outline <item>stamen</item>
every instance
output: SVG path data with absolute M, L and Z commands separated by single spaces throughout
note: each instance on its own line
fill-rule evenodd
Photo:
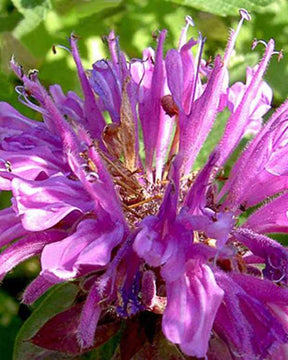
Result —
M 277 51 L 272 54 L 273 56 L 273 54 L 277 54 L 278 55 L 277 60 L 277 62 L 281 62 L 279 61 L 284 57 L 283 53 L 283 49 L 279 50 L 281 51 Z
M 160 30 L 159 29 L 152 32 L 152 38 L 157 41 L 158 39 L 159 33 L 160 35 Z
M 85 163 L 84 163 L 80 165 L 80 168 L 87 172 L 89 169 L 87 164 Z
M 268 264 L 269 264 L 273 269 L 278 270 L 280 269 L 278 267 L 273 265 L 271 261 L 270 256 L 268 256 L 267 259 Z
M 42 114 L 45 114 L 45 110 L 42 108 L 38 106 L 29 100 L 28 96 L 30 96 L 30 94 L 26 92 L 28 91 L 22 86 L 16 86 L 15 89 L 15 91 L 19 94 L 18 101 L 22 103 L 24 105 L 29 107 L 33 110 Z
M 188 113 L 190 113 L 191 107 L 193 102 L 195 98 L 197 83 L 200 70 L 201 63 L 204 46 L 206 41 L 206 37 L 202 38 L 202 35 L 199 31 L 199 39 L 200 39 L 197 53 L 196 58 L 197 67 L 194 82 L 193 87 L 193 91 L 191 91 L 191 98 L 189 102 L 190 105 L 189 106 Z
M 251 46 L 251 50 L 254 50 L 258 44 L 261 44 L 265 46 L 265 49 L 268 45 L 267 42 L 263 41 L 265 40 L 260 40 L 254 39 L 252 44 Z M 282 59 L 284 55 L 283 54 L 283 49 L 279 50 L 281 51 L 275 51 L 271 54 L 273 55 L 277 55 L 277 60 L 278 62 Z
M 122 205 L 123 209 L 124 209 L 131 213 L 136 217 L 140 219 L 143 219 L 143 215 L 142 217 L 139 213 L 138 215 L 138 212 L 132 209 L 128 206 L 126 204 L 122 203 Z
M 236 31 L 232 30 L 231 34 L 226 51 L 224 57 L 224 66 L 227 66 L 233 50 L 235 46 L 236 40 L 238 36 L 244 20 L 250 21 L 251 19 L 251 17 L 247 10 L 243 9 L 240 9 L 239 12 L 241 18 L 236 29 Z
M 15 90 L 18 95 L 23 95 L 24 87 L 23 86 L 19 86 L 19 85 L 15 87 Z
M 275 280 L 272 281 L 275 283 L 279 283 L 285 278 L 286 274 L 284 273 L 279 279 Z
M 251 46 L 251 50 L 254 50 L 258 44 L 261 44 L 265 46 L 265 48 L 266 48 L 268 44 L 264 40 L 260 40 L 254 39 L 252 44 Z
M 239 8 L 239 13 L 242 19 L 244 19 L 248 21 L 252 20 L 251 19 L 251 17 L 249 13 L 246 9 L 242 8 L 240 10 Z
M 71 54 L 71 50 L 67 47 L 66 46 L 57 44 L 58 45 L 53 45 L 52 48 L 53 53 L 56 54 L 56 47 L 59 48 L 63 49 Z
M 185 18 L 185 19 L 187 26 L 190 25 L 191 26 L 195 26 L 195 25 L 191 16 L 187 15 Z
M 128 190 L 132 193 L 137 195 L 141 195 L 140 194 L 139 192 L 135 190 L 127 184 L 122 181 L 118 179 L 114 179 L 114 183 L 121 186 L 122 187 Z
M 5 168 L 6 169 L 0 169 L 0 171 L 3 171 L 12 172 L 12 165 L 10 161 L 0 158 L 0 162 L 2 162 L 4 164 Z
M 185 18 L 186 25 L 182 29 L 182 30 L 179 41 L 178 50 L 178 52 L 185 43 L 187 38 L 187 33 L 190 25 L 191 27 L 195 26 L 195 25 L 191 16 L 187 15 Z
M 39 80 L 38 79 L 38 75 L 39 71 L 36 69 L 30 69 L 28 72 L 28 78 L 33 81 Z
M 95 172 L 91 172 L 89 173 L 88 173 L 86 177 L 89 182 L 94 182 L 99 180 L 99 177 L 97 173 Z
M 117 175 L 118 174 L 125 180 L 129 183 L 134 186 L 138 189 L 142 188 L 141 187 L 138 182 L 135 181 L 130 177 L 123 172 L 118 166 L 114 164 L 114 162 L 109 159 L 98 147 L 97 150 L 99 154 L 103 159 L 105 161 L 115 170 L 116 170 Z M 137 194 L 139 194 L 138 192 Z M 131 173 L 130 174 L 131 176 Z
M 36 105 L 30 101 L 26 95 L 27 94 L 23 94 L 18 97 L 18 101 L 22 103 L 23 105 L 27 106 L 33 110 L 40 113 L 44 115 L 47 112 L 44 109 Z
M 128 206 L 130 209 L 138 207 L 146 203 L 156 200 L 162 199 L 164 197 L 161 195 L 156 195 L 152 197 L 151 197 L 137 203 L 132 205 L 128 205 Z

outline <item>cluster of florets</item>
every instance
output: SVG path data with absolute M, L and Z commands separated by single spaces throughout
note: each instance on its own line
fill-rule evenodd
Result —
M 43 122 L 33 121 L 23 116 L 6 103 L 0 103 L 0 166 L 0 189 L 12 191 L 12 207 L 0 211 L 0 246 L 5 247 L 0 256 L 0 274 L 1 278 L 18 263 L 37 254 L 41 254 L 41 272 L 25 291 L 23 301 L 30 304 L 55 284 L 71 280 L 79 285 L 79 302 L 75 307 L 78 318 L 75 332 L 80 352 L 94 347 L 97 324 L 104 324 L 109 314 L 109 324 L 150 312 L 161 318 L 162 331 L 170 343 L 178 344 L 183 354 L 212 359 L 284 359 L 287 352 L 288 254 L 287 249 L 265 234 L 287 231 L 287 176 L 288 102 L 284 103 L 263 126 L 262 116 L 271 108 L 272 92 L 263 79 L 270 58 L 275 53 L 273 39 L 266 44 L 264 56 L 255 68 L 248 68 L 246 84 L 238 82 L 229 87 L 228 63 L 234 48 L 236 38 L 244 19 L 250 20 L 249 14 L 241 9 L 241 20 L 236 32 L 232 31 L 224 56 L 216 55 L 212 66 L 202 59 L 203 38 L 185 40 L 191 20 L 188 16 L 177 48 L 162 54 L 166 31 L 159 32 L 157 50 L 144 49 L 143 59 L 128 62 L 119 48 L 118 39 L 112 32 L 107 38 L 112 60 L 99 60 L 88 73 L 82 67 L 77 48 L 77 36 L 71 35 L 71 52 L 76 64 L 83 91 L 84 100 L 71 91 L 64 95 L 59 85 L 50 86 L 49 93 L 40 85 L 36 71 L 26 75 L 13 60 L 11 66 L 24 84 L 17 89 L 21 101 L 43 115 Z M 223 136 L 202 170 L 192 172 L 194 162 L 220 112 L 227 107 L 230 111 Z M 221 174 L 229 157 L 247 133 L 255 135 L 229 174 Z M 241 225 L 237 219 L 249 209 L 259 206 Z M 140 132 L 145 146 L 145 160 L 139 158 Z M 111 122 L 106 124 L 104 112 L 109 114 Z M 197 56 L 193 56 L 191 47 L 198 47 Z

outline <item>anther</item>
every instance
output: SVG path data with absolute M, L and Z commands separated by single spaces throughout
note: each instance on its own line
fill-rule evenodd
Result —
M 193 87 L 193 91 L 191 91 L 190 105 L 188 113 L 190 113 L 191 108 L 194 100 L 195 99 L 197 82 L 200 71 L 201 61 L 205 43 L 206 41 L 206 37 L 203 38 L 201 32 L 199 32 L 199 43 L 198 50 L 196 56 L 195 61 L 197 65 L 196 74 L 194 81 Z
M 33 81 L 37 80 L 39 71 L 36 69 L 33 69 L 29 70 L 28 74 L 28 78 Z
M 239 8 L 239 13 L 242 19 L 244 19 L 248 21 L 252 20 L 251 19 L 251 17 L 249 13 L 246 9 L 242 8 L 240 10 Z
M 0 158 L 0 162 L 2 162 L 4 164 L 5 168 L 6 169 L 0 169 L 0 171 L 3 171 L 12 172 L 12 166 L 10 161 Z
M 279 50 L 281 51 L 275 52 L 272 54 L 277 54 L 278 56 L 277 57 L 277 61 L 280 62 L 280 60 L 284 57 L 283 50 L 284 49 Z
M 280 283 L 286 276 L 285 272 L 279 279 L 275 280 L 273 278 L 273 282 L 276 283 Z
M 280 61 L 283 57 L 284 56 L 283 53 L 283 49 L 279 50 L 281 51 L 275 51 L 270 55 L 277 55 L 277 62 L 281 62 Z
M 85 141 L 81 141 L 80 145 L 82 152 L 84 152 L 88 150 L 89 150 L 90 147 L 89 146 Z
M 185 21 L 187 25 L 191 26 L 195 26 L 195 25 L 191 16 L 187 15 L 185 18 Z
M 157 40 L 158 38 L 158 36 L 160 32 L 160 30 L 156 30 L 152 32 L 152 36 L 153 40 Z
M 78 35 L 72 32 L 71 37 L 72 39 L 77 41 L 77 40 L 81 39 L 81 36 Z
M 18 95 L 23 95 L 24 92 L 25 94 L 25 91 L 24 86 L 19 85 L 15 87 L 15 90 Z
M 86 177 L 89 182 L 94 182 L 99 180 L 99 177 L 97 173 L 95 172 L 89 172 Z
M 85 163 L 84 163 L 80 165 L 81 170 L 82 169 L 87 173 L 88 173 L 90 169 L 89 168 L 87 164 Z
M 71 50 L 67 47 L 66 46 L 57 44 L 58 45 L 53 45 L 52 48 L 53 53 L 56 54 L 56 47 L 59 48 L 63 49 L 71 54 Z
M 263 40 L 257 40 L 256 37 L 253 41 L 252 45 L 251 46 L 251 50 L 254 50 L 258 44 L 261 44 L 265 46 L 265 48 L 267 47 L 267 43 Z

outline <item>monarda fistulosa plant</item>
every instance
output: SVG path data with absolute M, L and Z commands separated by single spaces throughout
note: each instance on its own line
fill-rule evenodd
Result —
M 1 279 L 19 263 L 38 254 L 41 260 L 41 272 L 23 293 L 23 303 L 31 304 L 55 284 L 73 281 L 77 294 L 70 308 L 49 319 L 29 341 L 43 348 L 77 356 L 101 345 L 116 334 L 118 341 L 114 359 L 168 359 L 205 358 L 211 360 L 288 359 L 288 250 L 266 234 L 287 233 L 288 181 L 288 101 L 284 102 L 264 125 L 262 117 L 271 107 L 272 91 L 263 78 L 270 59 L 275 54 L 280 58 L 283 54 L 274 50 L 274 41 L 254 41 L 253 48 L 260 42 L 264 45 L 264 56 L 254 68 L 247 68 L 247 82 L 229 85 L 228 65 L 242 22 L 251 18 L 243 8 L 237 31 L 232 30 L 224 56 L 217 55 L 211 63 L 202 58 L 204 41 L 200 34 L 198 39 L 187 39 L 187 31 L 193 20 L 187 16 L 177 49 L 171 49 L 164 55 L 165 29 L 157 35 L 157 49 L 148 48 L 143 51 L 143 60 L 127 60 L 113 31 L 107 38 L 112 59 L 95 61 L 91 70 L 84 71 L 77 48 L 77 36 L 70 37 L 70 50 L 76 64 L 84 98 L 71 91 L 64 95 L 59 85 L 52 85 L 48 91 L 41 85 L 36 70 L 26 75 L 13 59 L 10 65 L 24 85 L 16 88 L 22 102 L 43 116 L 41 123 L 26 118 L 6 103 L 0 104 L 0 181 L 1 189 L 12 191 L 11 207 L 0 211 L 0 271 Z M 227 107 L 230 112 L 222 137 L 200 171 L 192 171 L 195 160 L 219 114 Z M 254 136 L 228 173 L 226 163 L 247 133 Z M 143 143 L 145 156 L 139 157 Z

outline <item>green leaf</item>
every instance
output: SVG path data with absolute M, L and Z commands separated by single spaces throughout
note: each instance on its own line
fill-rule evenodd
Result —
M 17 9 L 25 18 L 21 21 L 20 21 L 18 25 L 14 31 L 14 35 L 16 38 L 20 38 L 24 35 L 28 33 L 38 26 L 45 17 L 48 11 L 51 7 L 50 0 L 12 0 L 13 4 Z
M 13 360 L 28 360 L 36 358 L 37 354 L 42 359 L 47 359 L 49 358 L 58 359 L 57 354 L 48 352 L 39 347 L 34 345 L 27 341 L 32 338 L 45 323 L 56 314 L 66 310 L 72 305 L 78 292 L 78 287 L 72 283 L 67 283 L 56 286 L 51 291 L 34 311 L 21 328 L 16 339 L 14 349 Z
M 0 289 L 0 353 L 2 359 L 10 359 L 12 355 L 13 349 L 13 345 L 15 337 L 21 325 L 21 319 L 17 316 L 19 305 L 15 300 L 4 291 Z
M 16 12 L 14 12 L 10 15 L 11 14 L 4 16 L 0 16 L 0 32 L 7 31 L 12 31 L 16 26 L 23 18 L 23 17 L 20 13 Z
M 54 0 L 52 3 L 55 10 L 62 15 L 69 13 L 73 13 L 79 17 L 83 17 L 90 16 L 94 13 L 107 9 L 118 6 L 121 2 L 121 0 L 59 0 Z
M 274 1 L 268 0 L 204 0 L 206 1 L 200 0 L 172 0 L 173 2 L 183 6 L 187 6 L 218 15 L 222 16 L 233 15 L 237 15 L 239 9 L 244 8 L 250 11 L 256 11 L 260 9 L 265 6 L 269 5 Z

